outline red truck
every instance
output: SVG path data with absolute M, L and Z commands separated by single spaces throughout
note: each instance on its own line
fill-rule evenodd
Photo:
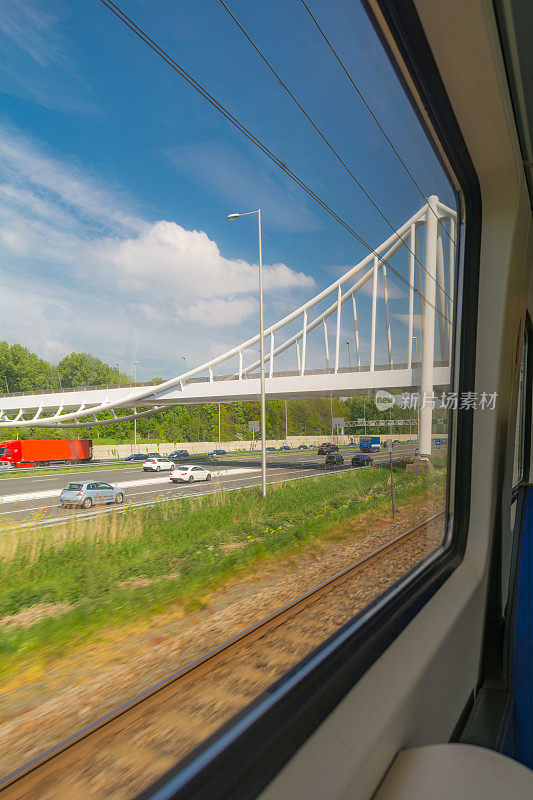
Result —
M 0 441 L 0 460 L 8 461 L 18 468 L 28 468 L 36 466 L 44 466 L 61 463 L 71 464 L 89 462 L 92 458 L 92 440 L 29 440 Z

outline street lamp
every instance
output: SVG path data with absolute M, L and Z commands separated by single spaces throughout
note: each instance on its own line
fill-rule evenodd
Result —
M 136 417 L 134 417 L 134 451 L 136 452 L 137 431 L 136 422 Z M 134 369 L 134 382 L 136 385 L 136 368 L 139 363 L 138 361 L 134 361 L 133 363 Z M 136 414 L 136 408 L 134 408 L 134 414 Z
M 262 460 L 262 496 L 266 498 L 266 423 L 265 380 L 264 357 L 264 336 L 263 313 L 263 291 L 262 258 L 261 223 L 261 209 L 242 213 L 232 213 L 228 215 L 228 220 L 233 221 L 242 216 L 257 214 L 258 218 L 258 236 L 259 258 L 259 316 L 260 338 L 260 376 L 261 398 L 261 438 Z
M 347 348 L 348 352 L 348 357 L 349 365 L 350 373 L 352 368 L 351 365 L 350 346 L 350 345 L 349 341 L 346 341 Z

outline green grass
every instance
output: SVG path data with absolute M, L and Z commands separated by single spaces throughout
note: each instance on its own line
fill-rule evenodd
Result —
M 128 511 L 123 514 L 101 517 L 73 528 L 70 532 L 50 530 L 21 535 L 9 552 L 4 548 L 0 582 L 0 619 L 40 603 L 67 603 L 72 608 L 58 617 L 45 619 L 27 628 L 0 627 L 0 670 L 7 674 L 30 655 L 43 656 L 61 655 L 83 641 L 97 636 L 102 629 L 153 614 L 177 603 L 186 608 L 198 608 L 203 598 L 231 576 L 248 572 L 266 558 L 288 553 L 329 534 L 336 524 L 361 514 L 390 508 L 389 469 L 371 469 L 300 480 L 271 487 L 265 501 L 256 487 Z M 396 507 L 442 490 L 445 478 L 444 458 L 435 457 L 435 472 L 430 476 L 406 475 L 403 465 L 394 466 Z M 153 580 L 147 587 L 122 588 L 119 583 L 141 577 Z M 239 545 L 232 550 L 226 545 Z

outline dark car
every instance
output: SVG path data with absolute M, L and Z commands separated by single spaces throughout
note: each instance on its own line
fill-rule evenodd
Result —
M 300 444 L 297 449 L 302 450 L 306 450 L 308 449 L 307 445 L 303 444 Z
M 399 444 L 401 443 L 400 440 L 393 440 L 392 444 Z
M 344 464 L 344 460 L 343 456 L 337 453 L 331 453 L 326 456 L 325 463 L 325 467 L 335 467 L 340 466 Z
M 131 462 L 140 461 L 144 462 L 146 459 L 146 454 L 137 453 L 129 456 L 124 459 L 126 461 Z
M 320 455 L 326 455 L 332 453 L 339 452 L 339 448 L 338 445 L 331 443 L 324 443 L 319 446 L 318 453 Z
M 289 446 L 285 445 L 279 447 L 279 451 L 289 451 L 292 449 Z
M 160 454 L 156 452 L 150 452 L 152 453 L 148 453 L 144 456 L 144 460 L 148 460 L 150 458 L 157 458 L 161 459 L 162 458 L 161 454 Z
M 187 450 L 183 449 L 179 449 L 170 453 L 168 457 L 169 458 L 173 460 L 179 460 L 183 458 L 187 458 L 189 457 L 189 453 Z
M 266 447 L 265 450 L 267 452 L 276 452 L 276 448 L 274 447 Z
M 219 456 L 226 455 L 228 451 L 221 449 L 216 449 L 210 452 L 209 451 L 208 456 Z
M 367 455 L 357 455 L 351 458 L 351 463 L 352 467 L 363 467 L 370 466 L 374 463 L 371 457 Z

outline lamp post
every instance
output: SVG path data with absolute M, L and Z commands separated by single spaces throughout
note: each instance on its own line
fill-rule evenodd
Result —
M 137 431 L 136 421 L 136 417 L 134 417 L 134 451 L 136 451 Z M 134 369 L 134 383 L 136 383 L 136 368 L 139 363 L 138 361 L 134 361 L 133 363 Z M 136 408 L 134 408 L 134 414 L 136 414 Z
M 420 418 L 420 398 L 418 398 L 417 407 L 417 445 L 418 449 L 420 444 L 419 440 Z M 418 337 L 414 336 L 412 338 L 415 343 L 415 363 L 418 363 L 418 351 L 417 347 Z
M 349 341 L 346 341 L 347 348 L 348 352 L 348 358 L 350 373 L 352 369 L 351 364 L 350 348 L 350 344 Z
M 258 237 L 259 259 L 259 316 L 260 338 L 260 378 L 261 400 L 261 448 L 262 452 L 261 456 L 262 466 L 262 496 L 266 498 L 266 413 L 265 390 L 264 349 L 263 299 L 262 251 L 261 228 L 261 209 L 242 213 L 233 213 L 228 215 L 228 220 L 233 221 L 242 216 L 257 214 L 258 218 Z

